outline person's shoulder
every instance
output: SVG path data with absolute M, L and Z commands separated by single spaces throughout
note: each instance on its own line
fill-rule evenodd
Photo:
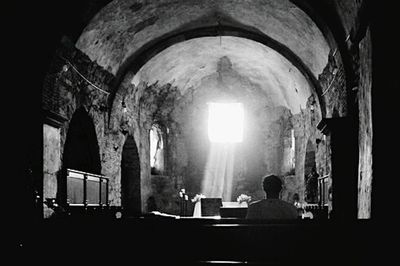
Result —
M 249 206 L 260 203 L 262 200 L 256 200 L 258 201 L 254 201 L 250 202 Z
M 263 200 L 256 200 L 258 201 L 254 201 L 250 203 L 248 207 L 254 206 L 252 207 L 257 206 L 261 204 Z

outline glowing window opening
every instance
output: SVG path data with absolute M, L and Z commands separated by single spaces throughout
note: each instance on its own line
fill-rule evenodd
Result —
M 295 169 L 295 138 L 294 129 L 291 129 L 291 155 L 290 153 L 291 167 L 293 169 Z
M 226 143 L 235 143 L 242 142 L 243 138 L 243 128 L 244 114 L 243 107 L 242 103 L 208 103 L 209 108 L 208 125 L 208 137 L 211 142 Z
M 154 168 L 159 171 L 163 170 L 163 143 L 162 132 L 160 128 L 156 125 L 155 126 L 154 124 L 150 130 L 150 164 L 151 168 Z

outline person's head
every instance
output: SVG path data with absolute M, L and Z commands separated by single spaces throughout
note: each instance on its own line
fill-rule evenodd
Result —
M 265 176 L 263 180 L 263 188 L 267 196 L 267 198 L 279 198 L 279 194 L 282 188 L 282 182 L 279 177 L 278 177 L 274 175 L 267 175 L 269 176 Z

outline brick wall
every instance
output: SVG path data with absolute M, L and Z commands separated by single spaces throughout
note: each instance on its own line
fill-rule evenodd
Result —
M 319 75 L 318 80 L 322 89 L 321 95 L 323 102 L 324 100 L 326 114 L 325 115 L 326 118 L 333 117 L 339 117 L 346 116 L 347 113 L 346 84 L 344 68 L 340 57 L 340 53 L 332 51 L 329 56 L 328 63 L 321 74 Z
M 43 84 L 42 95 L 42 109 L 48 113 L 52 113 L 60 118 L 59 125 L 60 142 L 59 149 L 54 151 L 61 159 L 70 121 L 76 109 L 80 106 L 84 105 L 88 111 L 89 115 L 93 121 L 95 127 L 97 139 L 100 147 L 100 156 L 103 157 L 104 146 L 104 141 L 106 137 L 108 115 L 107 110 L 107 94 L 98 90 L 82 78 L 81 75 L 83 76 L 93 84 L 106 92 L 110 90 L 110 86 L 115 77 L 93 62 L 84 54 L 74 47 L 66 37 L 63 37 L 45 77 Z M 45 162 L 48 168 L 62 168 L 61 161 L 56 162 Z M 57 191 L 50 191 L 56 189 L 56 185 L 43 188 L 47 195 L 55 195 Z M 53 156 L 52 154 L 48 154 L 49 158 Z M 44 143 L 45 146 L 49 143 Z

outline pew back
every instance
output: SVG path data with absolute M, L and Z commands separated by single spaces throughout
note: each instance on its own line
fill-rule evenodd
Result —
M 66 177 L 67 183 L 67 204 L 70 206 L 108 206 L 108 193 L 109 179 L 102 175 L 98 175 L 71 169 L 67 169 L 67 173 Z

